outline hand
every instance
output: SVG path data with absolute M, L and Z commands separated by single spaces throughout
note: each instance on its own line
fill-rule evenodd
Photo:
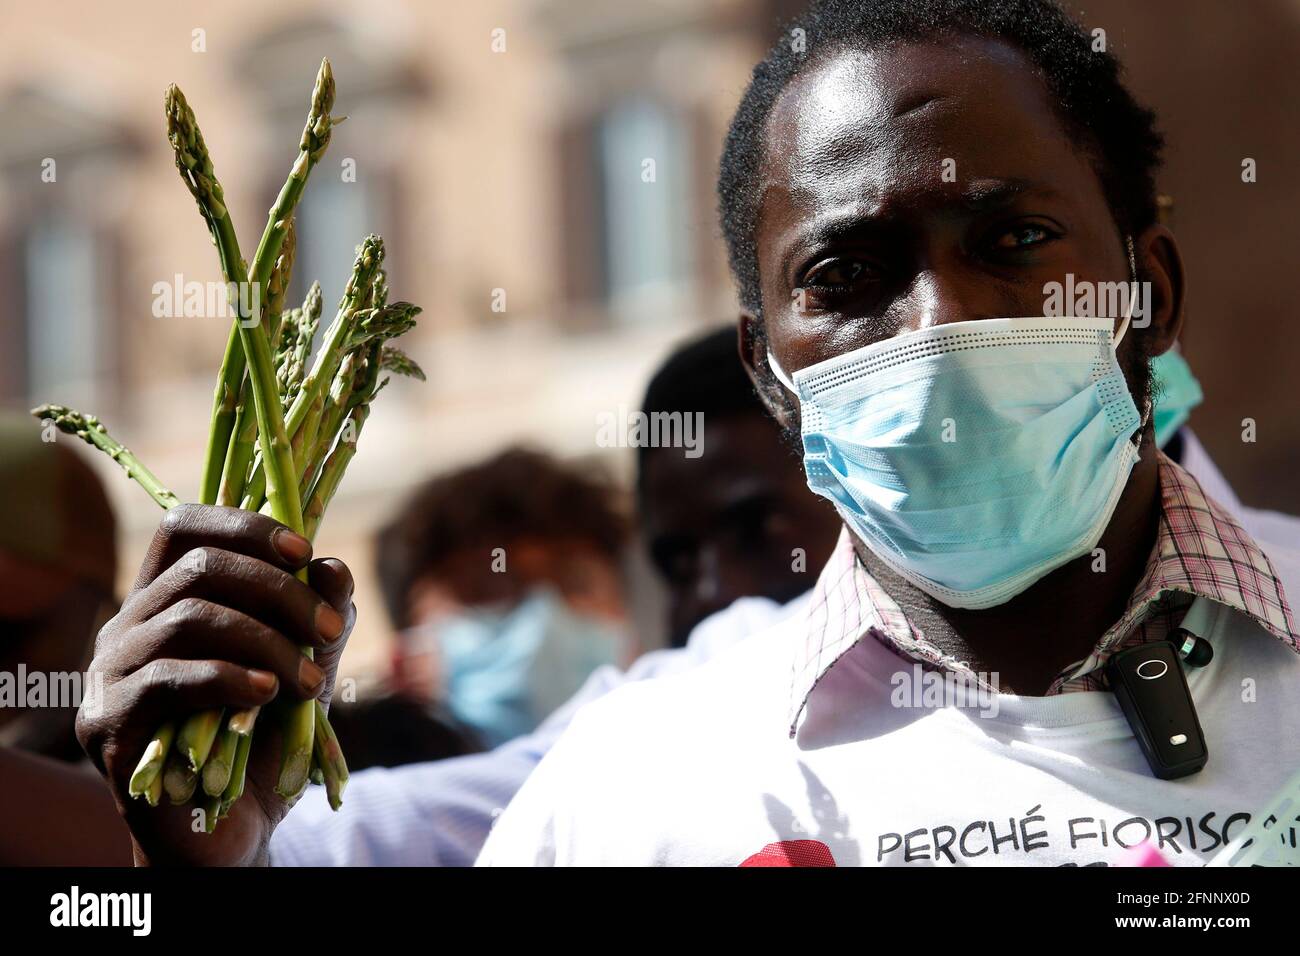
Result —
M 91 682 L 102 674 L 103 692 L 92 709 L 84 702 L 77 719 L 77 737 L 107 780 L 132 835 L 136 864 L 240 865 L 265 863 L 270 836 L 291 805 L 274 793 L 281 759 L 277 706 L 263 710 L 256 724 L 243 795 L 211 834 L 193 831 L 193 805 L 171 806 L 165 795 L 157 808 L 128 795 L 128 782 L 147 744 L 162 723 L 215 707 L 242 709 L 268 703 L 278 696 L 293 701 L 317 697 L 328 706 L 338 660 L 355 620 L 352 574 L 336 559 L 311 560 L 311 544 L 267 516 L 237 509 L 185 504 L 168 512 L 158 528 L 135 584 L 121 611 L 100 631 L 90 669 Z M 300 654 L 300 644 L 315 648 L 315 665 Z M 308 569 L 310 587 L 293 577 L 305 565 Z

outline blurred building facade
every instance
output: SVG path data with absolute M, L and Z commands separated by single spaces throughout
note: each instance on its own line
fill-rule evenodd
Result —
M 392 295 L 424 305 L 423 321 L 405 344 L 430 375 L 428 384 L 397 382 L 380 402 L 319 543 L 357 568 L 368 607 L 350 655 L 356 670 L 379 666 L 386 624 L 367 579 L 369 533 L 408 487 L 429 474 L 521 440 L 630 474 L 630 452 L 597 447 L 597 416 L 636 403 L 650 371 L 677 339 L 736 314 L 715 218 L 713 184 L 722 135 L 754 61 L 800 3 L 783 0 L 521 0 L 514 2 L 165 3 L 32 5 L 3 0 L 0 71 L 0 403 L 14 407 L 52 399 L 93 410 L 186 498 L 195 494 L 214 378 L 229 327 L 221 317 L 156 318 L 157 284 L 220 278 L 207 234 L 174 170 L 162 127 L 162 92 L 170 81 L 182 86 L 200 119 L 247 256 L 294 154 L 317 62 L 328 54 L 337 76 L 340 125 L 301 205 L 294 295 L 319 278 L 329 308 L 343 288 L 355 244 L 369 231 L 386 237 Z M 1084 21 L 1107 29 L 1141 95 L 1160 111 L 1171 145 L 1163 189 L 1173 195 L 1193 292 L 1185 350 L 1210 396 L 1192 422 L 1248 503 L 1299 511 L 1300 420 L 1292 387 L 1300 352 L 1289 286 L 1300 187 L 1283 165 L 1300 145 L 1294 65 L 1300 45 L 1300 2 L 1259 0 L 1243 8 L 1207 0 L 1131 4 L 1097 0 Z M 124 520 L 125 567 L 132 569 L 157 518 L 149 502 L 101 462 Z M 1240 441 L 1241 419 L 1256 419 L 1261 437 L 1253 447 Z M 1241 158 L 1257 159 L 1259 182 L 1241 183 Z

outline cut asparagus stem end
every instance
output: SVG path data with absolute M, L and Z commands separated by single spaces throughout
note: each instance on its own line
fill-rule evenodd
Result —
M 221 759 L 211 759 L 204 767 L 202 773 L 202 784 L 204 793 L 210 796 L 220 797 L 224 792 L 230 778 L 232 767 Z
M 163 777 L 160 772 L 154 778 L 152 782 L 144 794 L 146 800 L 151 807 L 157 807 L 160 802 L 163 790 Z
M 174 737 L 175 725 L 167 722 L 152 738 L 130 780 L 128 790 L 130 797 L 137 798 L 143 796 L 147 797 L 160 777 Z
M 199 775 L 188 764 L 185 758 L 174 752 L 168 756 L 163 775 L 163 788 L 172 803 L 178 805 L 186 803 L 194 795 Z
M 189 717 L 177 732 L 176 747 L 189 761 L 191 769 L 196 772 L 200 771 L 207 760 L 221 727 L 223 710 L 219 708 L 204 711 Z
M 261 707 L 254 707 L 247 710 L 238 712 L 231 716 L 227 727 L 237 734 L 244 737 L 251 735 Z
M 229 783 L 234 761 L 236 757 L 240 736 L 227 725 L 221 732 L 216 745 L 202 769 L 202 784 L 204 792 L 210 796 L 221 797 Z
M 297 796 L 308 783 L 311 763 L 311 753 L 295 753 L 286 757 L 282 765 L 280 777 L 276 789 L 276 793 L 286 800 L 291 800 Z

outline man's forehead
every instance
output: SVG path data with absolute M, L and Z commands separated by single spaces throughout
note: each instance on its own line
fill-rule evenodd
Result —
M 1044 125 L 1061 132 L 1044 84 L 1023 52 L 1000 41 L 977 37 L 955 37 L 946 42 L 902 43 L 869 50 L 845 49 L 824 55 L 824 60 L 793 80 L 778 99 L 767 124 L 762 179 L 763 190 L 776 188 L 796 194 L 807 189 L 823 190 L 827 180 L 838 180 L 850 172 L 870 180 L 853 186 L 880 186 L 894 171 L 889 161 L 904 158 L 920 163 L 932 173 L 932 159 L 957 152 L 994 152 L 1011 140 L 1040 145 Z

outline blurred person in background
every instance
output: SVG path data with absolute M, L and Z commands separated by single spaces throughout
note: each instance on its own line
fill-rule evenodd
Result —
M 619 505 L 617 488 L 582 464 L 565 464 L 542 452 L 515 446 L 473 465 L 435 477 L 411 494 L 377 536 L 376 567 L 389 616 L 398 632 L 394 661 L 394 683 L 400 692 L 435 707 L 440 702 L 491 747 L 528 732 L 577 691 L 593 670 L 619 662 L 624 665 L 635 656 L 627 626 L 621 567 L 628 522 Z
M 130 861 L 129 837 L 101 780 L 89 765 L 73 731 L 78 700 L 61 700 L 63 691 L 88 693 L 83 672 L 91 658 L 96 630 L 115 611 L 116 523 L 101 482 L 69 440 L 43 441 L 41 429 L 28 416 L 0 415 L 0 781 L 0 817 L 12 823 L 0 828 L 0 865 L 122 865 Z
M 30 674 L 79 674 L 91 659 L 95 632 L 115 611 L 116 523 L 102 484 L 69 440 L 43 441 L 42 431 L 29 416 L 0 416 L 0 598 L 0 671 L 16 675 L 20 665 Z M 70 762 L 85 758 L 74 732 L 76 706 L 22 708 L 0 696 L 0 743 Z
M 1197 478 L 1208 496 L 1223 505 L 1239 518 L 1244 528 L 1272 553 L 1277 551 L 1300 552 L 1300 518 L 1281 512 L 1250 507 L 1243 504 L 1188 424 L 1191 411 L 1202 403 L 1204 396 L 1201 386 L 1179 349 L 1174 347 L 1151 361 L 1155 407 L 1153 425 L 1155 443 L 1163 452 Z

